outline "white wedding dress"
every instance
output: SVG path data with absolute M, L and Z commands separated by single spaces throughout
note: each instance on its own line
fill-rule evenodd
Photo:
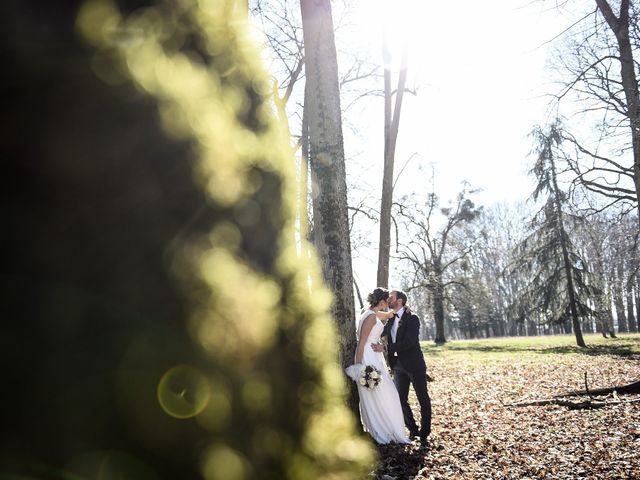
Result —
M 371 344 L 379 342 L 384 326 L 381 320 L 376 317 L 376 323 L 372 328 L 366 341 L 363 354 L 362 365 L 371 365 L 375 367 L 381 372 L 382 380 L 376 388 L 370 390 L 357 382 L 360 399 L 360 414 L 364 430 L 368 432 L 378 444 L 385 444 L 393 442 L 400 443 L 411 443 L 405 434 L 404 420 L 398 393 L 392 379 L 389 374 L 387 365 L 382 352 L 376 352 L 371 348 Z M 371 310 L 367 310 L 362 315 L 358 324 L 357 335 L 359 340 L 363 322 L 369 315 L 376 314 Z

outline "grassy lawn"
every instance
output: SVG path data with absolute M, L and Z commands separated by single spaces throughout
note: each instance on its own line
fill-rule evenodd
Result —
M 631 334 L 621 334 L 616 338 L 605 338 L 598 334 L 589 334 L 584 336 L 587 348 L 577 347 L 574 335 L 561 335 L 530 337 L 508 337 L 472 340 L 452 340 L 441 346 L 436 346 L 432 341 L 422 342 L 422 347 L 427 359 L 432 358 L 466 358 L 470 360 L 485 361 L 507 361 L 515 358 L 540 358 L 549 355 L 566 354 L 585 355 L 590 356 L 599 355 L 627 357 L 640 354 L 640 332 Z

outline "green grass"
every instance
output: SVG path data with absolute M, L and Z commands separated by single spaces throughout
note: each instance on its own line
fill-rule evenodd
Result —
M 428 358 L 467 357 L 471 360 L 507 360 L 512 357 L 519 358 L 554 354 L 593 355 L 603 355 L 627 357 L 634 355 L 640 355 L 640 334 L 619 334 L 617 339 L 604 338 L 599 334 L 589 334 L 584 336 L 587 348 L 577 347 L 574 335 L 559 335 L 528 337 L 509 337 L 473 340 L 452 340 L 441 346 L 437 346 L 431 341 L 422 342 L 422 348 Z

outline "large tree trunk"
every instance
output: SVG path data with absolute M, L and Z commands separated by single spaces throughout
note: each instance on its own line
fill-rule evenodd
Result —
M 355 314 L 350 238 L 348 229 L 347 194 L 338 72 L 331 7 L 329 0 L 301 0 L 301 8 L 304 36 L 307 91 L 305 106 L 309 131 L 310 163 L 313 181 L 317 188 L 317 194 L 313 196 L 314 241 L 320 258 L 325 279 L 333 293 L 332 306 L 334 318 L 339 332 L 340 344 L 339 353 L 341 366 L 346 367 L 353 363 L 356 345 Z M 351 388 L 350 405 L 357 412 L 357 392 L 354 382 L 348 382 Z
M 147 13 L 140 9 L 153 1 L 102 2 L 11 0 L 3 4 L 0 25 L 2 112 L 0 204 L 2 222 L 0 374 L 12 391 L 4 390 L 0 420 L 1 478 L 115 478 L 194 479 L 232 477 L 238 479 L 320 478 L 363 478 L 371 468 L 372 451 L 345 419 L 344 395 L 335 368 L 335 334 L 327 311 L 321 312 L 309 292 L 307 277 L 320 274 L 296 259 L 293 237 L 295 201 L 293 163 L 284 133 L 271 115 L 267 74 L 259 69 L 242 22 L 230 7 L 199 9 L 196 2 L 163 2 Z M 314 285 L 314 295 L 327 296 L 323 285 Z M 348 456 L 334 446 L 351 444 Z M 114 11 L 116 4 L 129 7 L 127 12 Z
M 622 83 L 625 96 L 631 136 L 634 162 L 633 169 L 637 200 L 637 208 L 640 215 L 640 99 L 633 55 L 633 49 L 629 35 L 630 5 L 630 0 L 621 0 L 619 17 L 616 16 L 607 0 L 595 0 L 607 23 L 616 37 L 618 44 Z

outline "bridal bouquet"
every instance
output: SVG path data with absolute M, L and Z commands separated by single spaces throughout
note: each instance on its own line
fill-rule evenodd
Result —
M 371 390 L 377 387 L 382 380 L 381 372 L 375 367 L 371 365 L 366 365 L 356 364 L 350 366 L 345 370 L 349 377 L 364 387 Z

